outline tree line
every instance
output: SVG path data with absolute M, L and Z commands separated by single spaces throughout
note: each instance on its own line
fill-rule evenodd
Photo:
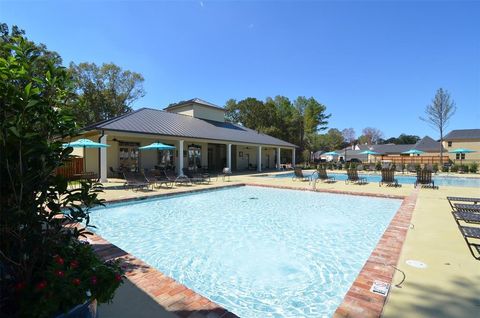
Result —
M 251 96 L 239 101 L 231 99 L 226 102 L 225 107 L 227 120 L 289 142 L 298 146 L 303 160 L 309 160 L 311 152 L 320 150 L 327 151 L 336 150 L 357 144 L 365 144 L 369 145 L 389 143 L 400 144 L 415 144 L 420 138 L 420 136 L 403 134 L 399 136 L 385 139 L 382 131 L 373 127 L 365 127 L 357 138 L 353 128 L 346 128 L 342 130 L 331 128 L 327 131 L 330 115 L 326 106 L 312 97 L 300 96 L 293 100 L 281 95 L 267 98 L 263 101 Z M 105 63 L 101 65 L 85 62 L 77 64 L 72 61 L 67 69 L 73 84 L 71 96 L 65 96 L 65 106 L 80 128 L 130 112 L 134 102 L 145 96 L 146 92 L 143 87 L 144 77 L 139 73 L 124 69 L 113 63 Z M 33 43 L 25 37 L 25 32 L 15 25 L 9 30 L 8 24 L 0 23 L 0 41 L 4 50 L 0 50 L 0 57 L 7 57 L 8 44 L 13 42 L 14 38 L 20 36 L 36 48 L 37 56 L 34 62 L 33 69 L 37 76 L 43 76 L 48 70 L 47 66 L 51 61 L 56 68 L 64 63 L 58 53 L 48 50 L 46 45 Z M 440 88 L 431 103 L 425 109 L 426 117 L 421 119 L 439 131 L 441 142 L 448 122 L 455 112 L 456 107 L 448 92 Z

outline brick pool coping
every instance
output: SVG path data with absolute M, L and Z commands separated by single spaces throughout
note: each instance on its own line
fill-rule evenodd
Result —
M 374 193 L 319 189 L 300 188 L 292 186 L 282 186 L 252 183 L 236 183 L 233 184 L 181 191 L 106 201 L 107 204 L 151 199 L 226 188 L 242 186 L 255 186 L 284 189 L 311 191 L 340 194 L 402 199 L 403 202 L 378 243 L 334 314 L 335 318 L 348 317 L 380 317 L 385 303 L 386 297 L 371 292 L 370 288 L 375 279 L 391 284 L 395 270 L 393 266 L 397 265 L 401 250 L 410 225 L 410 221 L 416 202 L 418 190 L 414 190 L 409 196 L 389 195 Z M 215 317 L 228 318 L 239 317 L 224 308 L 160 272 L 146 263 L 116 246 L 98 235 L 92 233 L 88 239 L 99 256 L 106 260 L 119 259 L 126 271 L 126 277 L 135 285 L 147 294 L 168 311 L 179 317 Z

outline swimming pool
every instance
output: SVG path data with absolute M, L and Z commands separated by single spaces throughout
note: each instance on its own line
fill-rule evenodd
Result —
M 434 174 L 433 178 L 435 185 L 442 186 L 470 187 L 480 187 L 480 178 L 467 178 L 444 176 L 435 176 Z M 395 177 L 400 184 L 414 184 L 416 180 L 416 176 L 410 175 L 402 175 L 395 172 Z M 381 178 L 381 173 L 373 174 L 365 174 L 359 173 L 359 176 L 366 177 L 369 183 L 376 183 L 380 182 Z M 263 175 L 262 177 L 285 178 L 292 178 L 294 174 L 292 172 L 286 173 L 267 175 Z M 345 181 L 347 177 L 346 171 L 345 173 L 328 173 L 328 175 L 334 176 L 337 181 Z M 310 176 L 314 171 L 304 171 L 304 176 Z M 261 177 L 262 175 L 258 175 L 256 176 Z
M 92 224 L 97 226 L 95 232 L 114 244 L 148 263 L 162 272 L 241 317 L 330 317 L 338 306 L 401 204 L 400 200 L 245 186 L 124 204 L 116 204 L 93 210 L 91 214 Z

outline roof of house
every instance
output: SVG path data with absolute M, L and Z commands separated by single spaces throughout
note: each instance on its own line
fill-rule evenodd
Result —
M 372 148 L 375 151 L 382 154 L 398 154 L 407 151 L 411 149 L 415 149 L 420 150 L 426 152 L 439 152 L 440 146 L 440 142 L 436 141 L 429 136 L 425 136 L 425 137 L 421 139 L 415 144 L 387 144 L 373 145 Z
M 415 145 L 414 149 L 415 149 L 427 152 L 438 152 L 440 148 L 440 142 L 436 141 L 430 137 L 429 136 L 425 136 L 425 137 L 419 140 Z
M 193 104 L 197 104 L 225 111 L 225 109 L 224 108 L 206 101 L 198 98 L 195 98 L 184 101 L 181 101 L 177 103 L 172 104 L 166 107 L 165 110 L 171 110 L 175 108 L 187 105 Z
M 207 120 L 161 110 L 149 108 L 142 108 L 133 112 L 88 126 L 85 130 L 106 130 L 169 136 L 185 137 L 246 143 L 268 145 L 273 146 L 296 147 L 295 145 L 237 124 Z
M 480 139 L 480 129 L 463 129 L 459 130 L 453 130 L 450 132 L 445 136 L 444 135 L 444 140 L 459 140 L 476 139 Z

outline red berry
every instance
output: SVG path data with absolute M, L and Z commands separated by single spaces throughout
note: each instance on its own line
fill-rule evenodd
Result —
M 54 272 L 56 276 L 60 277 L 64 277 L 65 273 L 63 271 L 59 270 L 55 270 L 55 272 Z
M 96 276 L 92 276 L 91 279 L 91 281 L 92 285 L 96 285 L 97 283 L 97 277 Z
M 54 255 L 54 260 L 57 264 L 62 265 L 64 264 L 64 259 L 57 255 L 55 257 Z
M 72 283 L 77 286 L 80 285 L 81 282 L 80 279 L 76 278 L 72 280 Z
M 46 288 L 47 286 L 47 282 L 44 280 L 40 282 L 36 285 L 36 289 L 38 290 L 42 290 Z
M 121 275 L 117 273 L 116 275 L 115 273 L 115 280 L 118 282 L 122 281 L 122 276 Z
M 73 270 L 74 269 L 78 267 L 79 266 L 79 262 L 77 260 L 73 260 L 72 262 L 71 260 L 70 266 Z
M 24 282 L 20 282 L 16 284 L 14 288 L 17 292 L 22 290 L 26 287 L 26 283 Z

